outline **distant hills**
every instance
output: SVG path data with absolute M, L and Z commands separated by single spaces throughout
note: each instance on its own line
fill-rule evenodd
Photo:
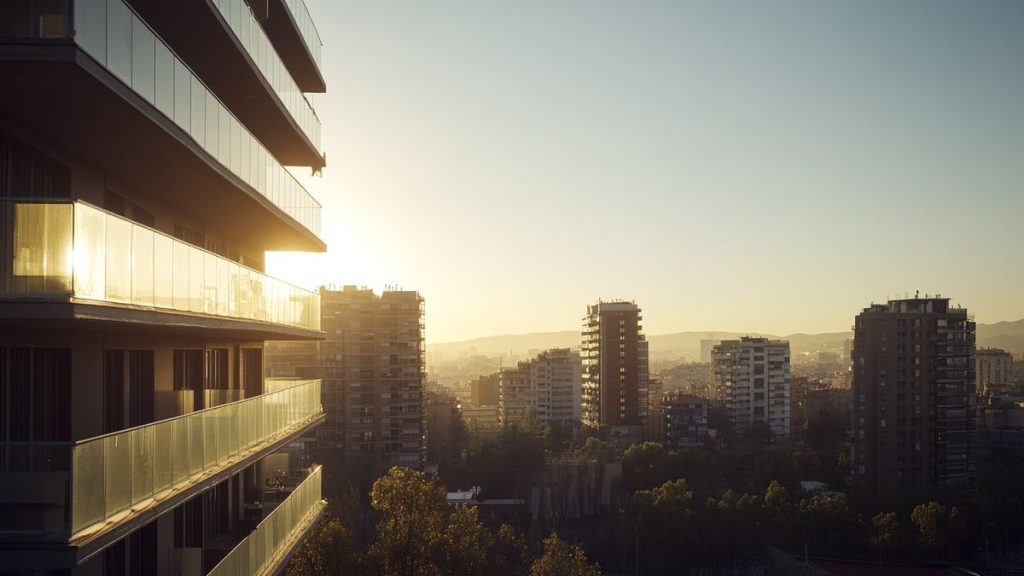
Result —
M 474 355 L 491 356 L 500 356 L 524 359 L 532 354 L 548 348 L 579 348 L 581 337 L 580 331 L 551 332 L 511 335 L 498 335 L 457 342 L 427 343 L 427 349 L 434 361 L 449 361 Z M 765 336 L 789 340 L 794 353 L 799 353 L 832 348 L 841 348 L 844 341 L 853 337 L 853 332 L 840 332 L 816 334 L 806 334 L 800 333 L 782 336 L 750 333 L 709 331 L 689 331 L 670 334 L 648 335 L 652 358 L 686 357 L 698 359 L 700 351 L 700 341 L 706 339 L 718 340 L 738 338 L 742 336 Z M 1014 321 L 1005 321 L 992 324 L 979 324 L 977 328 L 977 343 L 979 347 L 994 347 L 1006 349 L 1018 356 L 1024 353 L 1024 319 Z

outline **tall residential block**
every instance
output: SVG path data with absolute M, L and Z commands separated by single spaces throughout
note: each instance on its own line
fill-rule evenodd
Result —
M 584 425 L 603 434 L 638 439 L 642 432 L 647 404 L 645 379 L 647 370 L 646 342 L 641 330 L 641 309 L 633 302 L 604 302 L 587 306 L 587 314 L 583 320 L 583 335 L 581 353 L 583 366 L 582 383 L 582 421 Z
M 855 482 L 866 496 L 880 500 L 893 500 L 904 490 L 961 489 L 973 485 L 975 473 L 970 437 L 975 425 L 975 325 L 965 309 L 950 307 L 948 298 L 932 297 L 893 300 L 866 308 L 856 317 L 852 357 L 853 421 L 854 441 L 852 462 Z
M 328 472 L 357 471 L 371 479 L 396 466 L 421 468 L 425 454 L 424 401 L 425 366 L 423 299 L 416 291 L 385 290 L 379 297 L 370 289 L 345 286 L 340 290 L 320 288 L 322 323 L 327 338 L 317 343 L 272 343 L 268 351 L 268 371 L 279 376 L 320 378 L 323 383 L 323 404 L 327 420 L 317 431 L 317 447 L 328 466 L 338 465 L 341 469 Z
M 319 204 L 284 166 L 323 167 L 317 115 L 303 93 L 326 89 L 319 71 L 319 39 L 301 1 L 270 0 L 255 11 L 243 0 L 162 2 L 158 0 L 11 0 L 0 3 L 0 458 L 0 572 L 7 574 L 227 575 L 275 573 L 322 511 L 319 468 L 303 470 L 282 450 L 324 421 L 318 380 L 264 378 L 265 341 L 321 339 L 320 296 L 265 273 L 264 253 L 269 250 L 323 251 Z
M 984 396 L 998 395 L 1011 390 L 1014 386 L 1013 361 L 1012 355 L 1006 351 L 994 348 L 983 348 L 976 350 L 976 377 L 978 394 Z
M 762 338 L 744 337 L 738 340 L 723 341 L 713 348 L 712 355 L 715 384 L 715 398 L 724 406 L 734 425 L 741 429 L 747 428 L 755 422 L 763 422 L 769 426 L 774 441 L 785 441 L 789 438 L 791 422 L 790 392 L 790 342 Z
M 518 363 L 516 367 L 503 370 L 499 373 L 499 413 L 502 424 L 506 426 L 531 420 L 544 424 L 559 426 L 570 430 L 580 422 L 581 388 L 581 363 L 579 354 L 569 349 L 551 349 L 541 353 L 529 361 Z

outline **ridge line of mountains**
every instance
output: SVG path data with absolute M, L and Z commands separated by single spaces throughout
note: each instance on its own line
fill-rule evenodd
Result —
M 580 331 L 556 331 L 552 332 L 487 336 L 463 341 L 427 343 L 427 352 L 437 357 L 450 361 L 461 356 L 484 355 L 525 355 L 532 351 L 538 351 L 550 348 L 579 348 L 581 337 Z M 743 336 L 762 336 L 789 340 L 794 354 L 830 348 L 841 348 L 844 341 L 853 338 L 853 331 L 812 334 L 799 333 L 787 335 L 777 335 L 746 332 L 700 331 L 682 332 L 647 336 L 652 356 L 700 356 L 700 340 L 713 340 L 734 339 Z M 977 347 L 1001 348 L 1014 354 L 1015 359 L 1024 353 L 1024 319 L 977 325 Z

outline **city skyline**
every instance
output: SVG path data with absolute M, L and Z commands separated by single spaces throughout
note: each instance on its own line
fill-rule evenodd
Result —
M 271 272 L 285 259 L 311 287 L 321 283 L 400 286 L 420 291 L 427 300 L 427 340 L 435 342 L 575 327 L 586 303 L 601 297 L 635 299 L 649 312 L 648 333 L 701 329 L 785 333 L 845 330 L 866 301 L 881 302 L 899 292 L 941 293 L 970 308 L 980 323 L 1024 318 L 1024 301 L 1017 297 L 1024 275 L 1016 217 L 1024 208 L 1022 157 L 1024 128 L 1023 5 L 1016 3 L 685 3 L 652 2 L 637 6 L 609 2 L 430 5 L 312 1 L 309 8 L 324 35 L 325 74 L 338 80 L 340 89 L 314 97 L 331 157 L 322 177 L 304 178 L 323 205 L 327 256 L 271 258 Z M 599 256 L 621 261 L 620 274 L 586 277 L 586 263 Z M 957 274 L 949 274 L 946 261 L 958 261 Z

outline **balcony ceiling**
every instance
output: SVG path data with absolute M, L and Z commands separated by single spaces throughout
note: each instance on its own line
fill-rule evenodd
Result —
M 130 4 L 154 30 L 282 164 L 292 166 L 309 166 L 315 169 L 322 168 L 327 162 L 316 146 L 305 134 L 279 99 L 256 65 L 215 8 L 205 1 L 129 0 Z
M 322 240 L 232 173 L 193 141 L 191 137 L 75 46 L 64 44 L 0 45 L 0 107 L 22 122 L 46 134 L 61 145 L 135 187 L 201 219 L 218 222 L 216 227 L 230 236 L 246 239 L 260 250 L 322 251 L 327 248 Z

